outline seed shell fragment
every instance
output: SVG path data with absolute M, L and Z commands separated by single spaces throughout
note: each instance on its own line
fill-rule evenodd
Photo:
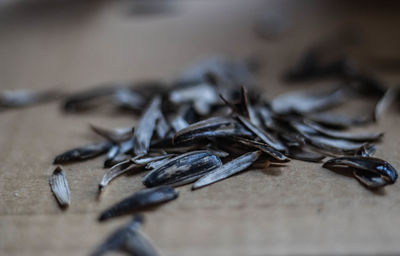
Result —
M 344 140 L 357 141 L 365 142 L 376 141 L 382 138 L 383 134 L 384 133 L 374 133 L 370 132 L 358 133 L 353 133 L 342 131 L 337 131 L 326 128 L 312 122 L 306 121 L 306 125 L 307 125 L 318 132 L 326 136 L 333 138 L 344 139 Z
M 218 94 L 213 86 L 209 84 L 205 83 L 200 83 L 196 85 L 174 90 L 170 93 L 169 97 L 170 101 L 176 104 L 178 103 L 193 102 L 193 106 L 197 113 L 201 115 L 205 115 L 209 114 L 212 105 L 217 103 L 219 99 Z
M 393 184 L 396 180 L 398 176 L 396 169 L 391 165 L 387 162 L 381 159 L 370 157 L 341 157 L 339 158 L 335 158 L 328 161 L 322 166 L 328 168 L 341 167 L 345 166 L 346 167 L 350 167 L 354 168 L 358 170 L 369 172 L 377 174 L 381 176 L 386 180 L 387 180 L 389 184 Z
M 14 91 L 8 91 L 0 92 L 0 108 L 19 108 L 45 102 L 59 98 L 61 96 L 61 92 L 54 90 L 41 91 L 19 90 Z
M 153 134 L 154 128 L 155 130 L 157 120 L 161 117 L 160 105 L 161 105 L 161 96 L 155 96 L 152 100 L 150 104 L 141 117 L 135 129 L 133 137 L 133 147 L 135 155 L 143 155 L 147 153 L 150 145 L 151 138 Z
M 271 104 L 272 110 L 277 113 L 283 114 L 292 112 L 301 113 L 307 113 L 314 112 L 318 110 L 326 109 L 339 104 L 343 102 L 345 98 L 345 94 L 344 90 L 340 88 L 336 88 L 336 89 L 319 92 L 307 92 L 303 91 L 297 92 L 291 92 L 277 97 L 272 100 Z
M 359 170 L 354 170 L 353 172 L 353 176 L 362 184 L 368 188 L 371 189 L 376 189 L 387 185 L 388 183 L 389 182 L 382 177 L 382 176 L 372 173 Z
M 127 253 L 128 255 L 143 256 L 157 256 L 159 255 L 146 236 L 140 231 L 140 227 L 143 223 L 144 219 L 142 215 L 137 215 L 126 225 L 118 229 L 113 233 L 100 245 L 96 249 L 91 255 L 94 256 L 100 256 L 112 251 L 119 251 Z
M 222 165 L 221 161 L 218 156 L 209 151 L 203 150 L 201 151 L 194 151 L 183 154 L 171 159 L 164 164 L 153 170 L 144 177 L 142 181 L 144 185 L 148 187 L 152 187 L 162 185 L 168 185 L 177 186 L 186 184 L 194 181 L 210 171 Z
M 155 169 L 163 165 L 170 160 L 168 159 L 170 158 L 165 158 L 167 159 L 162 159 L 153 161 L 148 163 L 145 167 L 145 169 Z
M 98 220 L 103 221 L 115 217 L 131 213 L 131 212 L 141 210 L 145 208 L 167 202 L 176 199 L 178 196 L 178 192 L 175 191 L 175 189 L 169 186 L 154 187 L 156 188 L 145 189 L 135 193 L 109 208 L 101 213 Z
M 91 255 L 94 256 L 100 256 L 105 254 L 111 251 L 114 251 L 121 250 L 126 239 L 127 235 L 130 230 L 135 230 L 139 229 L 142 224 L 144 220 L 143 216 L 142 215 L 138 215 L 133 217 L 131 221 L 126 225 L 120 228 L 119 228 L 108 237 L 103 243 L 99 245 L 96 249 Z
M 160 111 L 160 116 L 156 124 L 156 130 L 158 137 L 159 138 L 161 139 L 165 137 L 171 128 L 169 124 L 167 122 L 163 114 Z
M 117 87 L 113 85 L 103 85 L 92 88 L 72 94 L 65 98 L 63 104 L 63 109 L 68 112 L 77 112 L 85 110 L 99 106 L 108 100 L 113 94 L 117 89 Z
M 105 153 L 111 148 L 113 144 L 111 142 L 107 141 L 105 142 L 101 142 L 87 145 L 69 150 L 55 157 L 53 164 L 62 164 L 77 161 L 81 161 L 96 157 Z
M 278 151 L 286 151 L 286 147 L 276 138 L 275 138 L 266 131 L 252 124 L 247 118 L 240 116 L 238 116 L 238 118 L 242 124 L 269 146 Z
M 104 162 L 104 166 L 105 168 L 112 167 L 114 164 L 114 159 L 116 159 L 120 152 L 120 147 L 118 145 L 114 145 L 108 150 L 105 161 Z
M 64 171 L 59 167 L 57 167 L 49 178 L 49 183 L 52 191 L 61 207 L 64 208 L 68 207 L 70 203 L 70 193 L 67 180 Z
M 122 128 L 118 128 L 111 130 L 98 126 L 91 124 L 90 123 L 90 128 L 96 133 L 106 139 L 115 143 L 119 143 L 127 140 L 132 136 L 133 132 L 131 127 Z
M 322 136 L 303 134 L 305 133 L 301 134 L 304 136 L 307 143 L 312 146 L 316 148 L 332 155 L 355 155 L 365 143 L 356 142 L 352 142 L 347 140 L 339 139 L 335 139 Z
M 234 119 L 223 117 L 213 117 L 208 119 L 192 124 L 181 130 L 176 133 L 174 137 L 174 142 L 176 143 L 185 142 L 197 139 L 201 139 L 213 137 L 241 136 L 252 136 L 252 134 L 236 121 Z
M 148 238 L 139 230 L 131 230 L 128 234 L 124 244 L 124 251 L 131 255 L 138 256 L 156 256 L 160 255 L 158 253 L 154 247 L 150 242 L 149 238 Z
M 375 154 L 376 150 L 376 146 L 374 145 L 368 144 L 364 144 L 355 154 L 355 156 L 366 157 L 370 157 Z
M 121 175 L 128 172 L 141 166 L 142 165 L 135 164 L 129 159 L 128 159 L 111 167 L 103 176 L 101 181 L 99 185 L 99 191 L 103 191 L 105 188 L 112 180 Z
M 253 151 L 255 152 L 250 152 L 243 155 L 217 168 L 213 170 L 209 173 L 204 176 L 197 181 L 195 183 L 192 188 L 194 190 L 211 184 L 227 178 L 246 169 L 254 163 L 258 158 L 261 154 L 261 151 Z
M 116 89 L 113 95 L 113 99 L 115 104 L 121 108 L 123 109 L 132 110 L 136 111 L 141 109 L 144 106 L 145 102 L 145 98 L 134 91 L 130 89 L 125 87 L 121 87 L 121 88 Z
M 253 140 L 251 140 L 243 138 L 235 138 L 231 140 L 233 141 L 231 142 L 237 142 L 252 148 L 260 150 L 264 153 L 271 157 L 271 161 L 274 162 L 278 162 L 283 163 L 291 161 L 285 155 L 278 151 L 274 149 L 268 145 L 264 143 Z
M 303 147 L 289 147 L 289 149 L 288 156 L 291 158 L 304 161 L 311 162 L 318 162 L 322 161 L 325 157 L 325 155 L 315 152 L 308 150 L 307 150 Z
M 172 157 L 176 155 L 174 154 L 167 154 L 155 155 L 147 154 L 149 155 L 139 156 L 135 157 L 131 159 L 132 162 L 139 165 L 145 165 L 155 161 L 157 161 L 171 158 Z
M 317 113 L 313 113 L 307 114 L 306 118 L 313 121 L 325 126 L 332 128 L 339 129 L 344 129 L 348 128 L 352 126 L 356 126 L 365 125 L 371 122 L 372 118 L 370 116 L 360 115 L 354 116 L 350 116 L 342 114 L 329 113 L 325 112 L 315 112 Z
M 377 121 L 381 119 L 381 118 L 388 109 L 398 98 L 399 94 L 397 90 L 393 88 L 389 88 L 385 93 L 383 97 L 380 99 L 376 105 L 374 113 L 374 120 Z

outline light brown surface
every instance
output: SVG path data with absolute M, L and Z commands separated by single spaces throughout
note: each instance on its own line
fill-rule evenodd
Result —
M 59 8 L 49 5 L 45 8 L 3 8 L 0 13 L 0 90 L 25 88 L 40 89 L 56 86 L 70 90 L 89 86 L 108 81 L 138 80 L 144 78 L 172 78 L 182 69 L 201 57 L 217 54 L 244 56 L 255 53 L 263 57 L 266 65 L 259 78 L 268 96 L 272 96 L 292 88 L 284 85 L 280 79 L 283 70 L 312 42 L 335 33 L 345 24 L 351 24 L 361 35 L 362 43 L 353 49 L 357 56 L 395 56 L 399 43 L 397 8 L 361 8 L 357 4 L 300 2 L 227 1 L 182 1 L 173 12 L 154 16 L 130 16 L 126 14 L 129 1 L 66 5 Z M 374 193 L 365 189 L 354 180 L 323 169 L 321 165 L 294 161 L 283 167 L 250 171 L 192 193 L 189 186 L 179 187 L 180 198 L 148 214 L 144 230 L 157 246 L 162 255 L 295 255 L 400 253 L 400 184 L 388 186 L 383 193 Z M 53 103 L 0 113 L 0 255 L 86 255 L 114 229 L 128 221 L 129 217 L 121 218 L 102 224 L 95 221 L 100 211 L 142 187 L 140 180 L 143 174 L 120 177 L 110 185 L 100 199 L 96 201 L 97 185 L 104 172 L 101 158 L 64 167 L 71 188 L 71 207 L 65 212 L 60 210 L 50 190 L 47 180 L 54 167 L 50 164 L 56 153 L 97 139 L 88 129 L 89 122 L 110 127 L 134 124 L 134 117 L 110 112 L 75 115 L 65 115 L 60 112 L 58 104 Z M 374 130 L 385 131 L 385 138 L 376 154 L 400 168 L 398 128 L 400 124 L 400 115 L 392 110 Z M 265 41 L 256 38 L 252 29 L 256 18 L 265 13 L 280 13 L 288 24 L 287 28 L 277 40 Z M 383 73 L 386 82 L 393 83 L 400 80 L 393 73 Z

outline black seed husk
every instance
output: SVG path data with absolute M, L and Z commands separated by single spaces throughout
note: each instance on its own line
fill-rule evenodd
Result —
M 177 186 L 189 183 L 194 181 L 210 171 L 222 165 L 221 160 L 214 154 L 212 152 L 203 150 L 204 151 L 194 151 L 183 154 L 169 160 L 169 161 L 148 173 L 142 180 L 144 185 L 148 187 L 152 187 L 162 185 L 168 185 Z
M 338 158 L 335 158 L 328 161 L 322 166 L 326 168 L 339 167 L 344 166 L 353 168 L 362 171 L 370 172 L 381 175 L 383 177 L 389 182 L 387 183 L 393 184 L 396 180 L 398 176 L 396 169 L 391 165 L 387 162 L 381 159 L 370 157 L 342 157 Z
M 106 210 L 99 216 L 99 220 L 102 221 L 115 217 L 131 213 L 133 211 L 138 211 L 148 207 L 156 205 L 170 201 L 176 199 L 178 196 L 178 192 L 175 191 L 175 189 L 169 186 L 154 187 L 156 188 L 145 189 L 135 193 L 118 203 Z
M 197 181 L 195 183 L 192 188 L 194 190 L 211 184 L 227 178 L 246 169 L 254 163 L 258 158 L 261 154 L 261 151 L 253 151 L 255 152 L 250 152 L 243 155 L 217 168 L 205 175 Z
M 77 161 L 81 161 L 96 157 L 105 153 L 113 146 L 113 143 L 107 141 L 105 142 L 101 142 L 87 145 L 69 150 L 55 157 L 53 164 L 62 164 Z

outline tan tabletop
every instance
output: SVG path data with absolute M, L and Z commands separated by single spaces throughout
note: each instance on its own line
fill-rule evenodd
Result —
M 200 58 L 217 54 L 240 57 L 255 54 L 263 57 L 265 64 L 258 78 L 266 93 L 270 97 L 295 88 L 311 88 L 305 83 L 297 87 L 285 85 L 281 79 L 281 73 L 309 46 L 315 42 L 336 34 L 344 28 L 351 27 L 362 40 L 353 48 L 354 55 L 370 64 L 375 58 L 400 57 L 399 7 L 362 2 L 352 3 L 333 1 L 249 1 L 220 0 L 216 1 L 177 1 L 161 13 L 150 15 L 133 15 L 130 1 L 59 4 L 4 5 L 0 10 L 0 89 L 41 89 L 56 87 L 71 91 L 109 81 L 133 81 L 149 78 L 171 79 L 186 67 Z M 146 214 L 147 220 L 143 228 L 163 255 L 295 255 L 400 253 L 400 184 L 389 186 L 381 193 L 374 193 L 359 185 L 357 181 L 322 168 L 320 164 L 293 161 L 286 166 L 250 171 L 194 192 L 187 185 L 179 188 L 179 199 Z M 0 255 L 86 255 L 112 231 L 128 221 L 130 217 L 122 217 L 103 224 L 96 221 L 99 212 L 112 204 L 143 187 L 140 181 L 143 173 L 121 177 L 113 182 L 99 200 L 96 200 L 97 185 L 105 171 L 102 167 L 102 158 L 64 166 L 71 190 L 71 206 L 64 212 L 60 210 L 50 190 L 47 179 L 55 167 L 50 164 L 54 156 L 66 150 L 98 139 L 88 128 L 89 123 L 111 127 L 134 125 L 136 117 L 107 111 L 73 115 L 62 114 L 58 102 L 19 110 L 13 110 L 0 113 Z M 385 131 L 384 141 L 378 146 L 377 154 L 400 169 L 399 151 L 400 139 L 399 132 L 400 114 L 393 108 L 379 124 L 367 129 Z M 284 24 L 284 30 L 275 38 L 260 40 L 254 33 L 254 22 L 264 15 L 277 15 Z M 391 86 L 400 80 L 396 72 L 373 68 Z M 343 106 L 343 110 L 361 111 L 366 108 L 349 105 Z M 330 82 L 316 82 L 314 86 Z

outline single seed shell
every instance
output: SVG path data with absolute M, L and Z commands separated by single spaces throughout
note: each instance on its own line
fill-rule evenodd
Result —
M 341 131 L 337 131 L 326 128 L 319 125 L 315 123 L 308 121 L 305 122 L 306 126 L 307 125 L 318 132 L 326 136 L 333 138 L 355 141 L 365 142 L 376 141 L 382 138 L 383 137 L 383 133 L 374 133 L 370 132 L 358 133 L 353 133 Z
M 57 167 L 49 178 L 49 182 L 51 189 L 59 204 L 62 208 L 65 208 L 69 206 L 70 202 L 70 193 L 67 180 L 64 171 L 59 167 Z
M 170 201 L 176 199 L 178 196 L 178 192 L 175 191 L 175 189 L 169 186 L 154 187 L 156 188 L 145 189 L 135 193 L 101 213 L 99 217 L 99 221 L 103 221 L 112 218 L 131 213 L 133 211 L 137 211 L 147 207 L 156 205 Z
M 99 191 L 103 191 L 105 188 L 112 180 L 121 175 L 136 168 L 141 167 L 141 165 L 135 164 L 129 159 L 128 159 L 111 167 L 103 176 L 101 181 L 99 185 Z
M 275 138 L 270 134 L 264 130 L 256 126 L 250 122 L 247 118 L 240 116 L 238 116 L 238 118 L 242 124 L 258 137 L 265 143 L 269 146 L 278 151 L 286 151 L 286 147 L 276 138 Z
M 152 100 L 150 104 L 144 112 L 141 117 L 135 129 L 133 137 L 133 147 L 135 155 L 143 155 L 147 153 L 149 148 L 154 129 L 155 129 L 157 120 L 160 118 L 161 114 L 160 106 L 161 106 L 161 96 L 155 96 Z
M 96 157 L 105 153 L 114 145 L 110 142 L 106 141 L 107 142 L 101 142 L 87 145 L 69 150 L 55 157 L 53 164 L 62 164 L 77 161 L 81 161 Z
M 256 141 L 243 138 L 232 138 L 232 142 L 237 142 L 246 146 L 256 149 L 260 150 L 267 155 L 272 158 L 271 161 L 274 162 L 278 162 L 282 163 L 291 161 L 285 155 L 266 144 L 261 142 Z
M 283 114 L 287 114 L 292 112 L 301 113 L 308 113 L 313 112 L 331 107 L 340 103 L 344 102 L 345 98 L 345 93 L 343 89 L 339 88 L 331 89 L 319 92 L 302 91 L 296 92 L 290 92 L 286 94 L 281 95 L 273 99 L 271 103 L 272 110 L 277 113 Z
M 194 151 L 183 154 L 171 159 L 164 164 L 153 170 L 144 177 L 142 181 L 144 185 L 148 187 L 152 187 L 162 185 L 168 185 L 177 186 L 189 183 L 194 181 L 210 171 L 222 165 L 221 161 L 218 156 L 213 153 L 209 151 L 204 150 L 202 151 Z
M 174 142 L 177 143 L 186 142 L 197 139 L 201 139 L 215 137 L 240 136 L 251 136 L 253 135 L 249 132 L 236 121 L 230 118 L 222 117 L 213 117 L 208 119 L 197 122 L 186 127 L 177 132 L 174 137 Z
M 157 256 L 159 255 L 154 246 L 150 243 L 150 239 L 144 235 L 141 231 L 136 229 L 137 230 L 131 230 L 129 231 L 126 239 L 123 246 L 123 251 L 127 252 L 129 255 L 140 256 Z
M 341 157 L 337 158 L 331 159 L 324 164 L 323 167 L 328 168 L 345 166 L 354 168 L 358 170 L 365 171 L 381 175 L 384 178 L 389 182 L 387 183 L 393 184 L 396 180 L 398 176 L 396 169 L 391 165 L 387 162 L 381 159 L 370 157 Z
M 227 178 L 246 169 L 254 163 L 258 158 L 261 154 L 261 151 L 253 151 L 255 152 L 250 152 L 243 155 L 217 168 L 213 170 L 209 173 L 204 176 L 197 181 L 195 183 L 192 188 L 194 190 L 208 185 L 219 181 Z
M 139 230 L 140 227 L 144 221 L 144 219 L 143 215 L 137 215 L 132 218 L 132 219 L 128 224 L 124 226 L 119 228 L 108 237 L 104 242 L 99 245 L 91 255 L 92 256 L 100 256 L 105 254 L 111 251 L 119 251 L 124 249 L 124 244 L 128 236 L 129 232 L 131 232 L 135 230 Z

